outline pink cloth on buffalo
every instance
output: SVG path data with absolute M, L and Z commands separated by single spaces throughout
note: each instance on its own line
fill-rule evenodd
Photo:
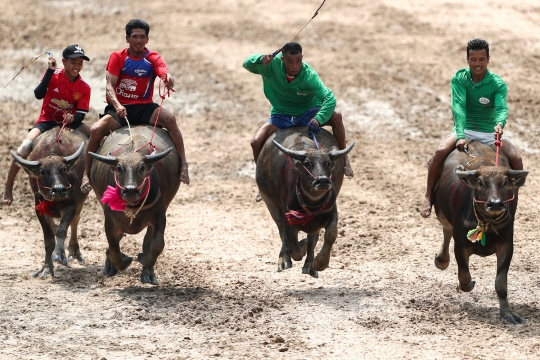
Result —
M 116 211 L 123 211 L 127 208 L 127 203 L 122 199 L 120 193 L 117 188 L 112 187 L 109 185 L 107 189 L 102 196 L 101 203 L 104 204 L 108 203 L 111 210 Z

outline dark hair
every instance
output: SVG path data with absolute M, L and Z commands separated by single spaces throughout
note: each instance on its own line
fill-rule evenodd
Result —
M 141 19 L 132 19 L 125 25 L 126 34 L 128 37 L 131 36 L 132 30 L 135 29 L 144 29 L 147 37 L 149 34 L 150 28 L 149 24 L 145 21 Z
M 302 48 L 299 43 L 294 42 L 290 42 L 290 43 L 285 44 L 282 50 L 282 52 L 285 56 L 285 54 L 295 55 L 299 53 L 301 54 L 302 52 Z
M 476 39 L 470 40 L 467 45 L 467 59 L 469 56 L 470 50 L 480 50 L 485 49 L 487 57 L 489 57 L 489 45 L 485 40 L 478 38 Z

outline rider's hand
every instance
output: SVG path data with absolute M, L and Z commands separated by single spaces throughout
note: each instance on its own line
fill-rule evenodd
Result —
M 52 56 L 50 56 L 48 62 L 48 69 L 55 70 L 57 66 L 57 64 L 55 58 Z
M 172 76 L 168 73 L 164 75 L 163 76 L 162 78 L 165 83 L 165 86 L 170 90 L 174 88 L 174 80 Z
M 116 109 L 116 113 L 119 118 L 123 118 L 127 116 L 127 112 L 125 107 L 121 106 L 120 106 Z
M 273 54 L 265 54 L 267 55 L 263 55 L 262 60 L 263 64 L 266 66 L 272 61 L 274 57 Z
M 503 133 L 503 127 L 499 124 L 497 124 L 494 128 L 495 133 L 498 134 L 502 135 Z
M 321 131 L 320 124 L 315 118 L 311 119 L 307 126 L 309 131 L 316 134 L 320 132 Z
M 456 147 L 457 147 L 459 151 L 464 151 L 464 149 L 468 149 L 468 143 L 466 139 L 460 139 L 456 141 Z
M 74 119 L 74 115 L 72 114 L 66 114 L 65 119 L 65 120 L 67 123 L 68 124 L 72 123 Z

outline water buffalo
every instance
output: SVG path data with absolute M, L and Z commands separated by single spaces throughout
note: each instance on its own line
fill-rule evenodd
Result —
M 34 140 L 33 149 L 27 159 L 21 158 L 12 150 L 11 154 L 15 160 L 28 174 L 31 187 L 34 193 L 36 214 L 43 230 L 45 249 L 45 261 L 43 267 L 32 275 L 43 277 L 50 275 L 54 276 L 54 261 L 67 266 L 68 260 L 65 255 L 64 242 L 67 235 L 68 227 L 72 227 L 68 246 L 69 254 L 69 260 L 77 259 L 80 263 L 84 262 L 77 238 L 77 229 L 84 202 L 87 196 L 80 191 L 81 180 L 85 165 L 85 157 L 81 156 L 88 141 L 87 137 L 76 131 L 66 131 L 55 128 L 44 133 Z M 54 218 L 60 218 L 60 223 L 56 225 Z
M 97 196 L 101 199 L 105 218 L 105 230 L 109 246 L 106 252 L 105 273 L 109 276 L 114 276 L 118 270 L 125 270 L 134 259 L 121 252 L 119 243 L 124 234 L 136 234 L 147 228 L 143 241 L 142 251 L 137 258 L 143 267 L 140 280 L 144 283 L 158 284 L 154 271 L 154 266 L 164 247 L 164 235 L 166 224 L 166 212 L 180 185 L 180 159 L 166 130 L 156 127 L 152 142 L 156 152 L 149 154 L 149 141 L 152 137 L 153 127 L 146 125 L 131 127 L 131 134 L 128 128 L 120 128 L 107 137 L 96 153 L 90 153 L 97 161 L 93 161 L 90 176 L 90 181 Z
M 256 166 L 256 181 L 261 195 L 278 227 L 282 243 L 278 263 L 278 272 L 292 267 L 292 259 L 299 261 L 307 254 L 302 272 L 318 278 L 318 272 L 327 269 L 329 262 L 331 249 L 337 237 L 338 215 L 336 201 L 343 181 L 344 171 L 343 157 L 348 154 L 355 143 L 340 151 L 333 135 L 324 129 L 317 136 L 317 141 L 321 150 L 316 149 L 315 142 L 307 135 L 307 129 L 290 128 L 277 132 L 267 140 L 259 156 Z M 325 229 L 323 247 L 315 258 L 314 251 L 319 237 L 319 231 Z M 307 240 L 298 241 L 298 231 L 307 233 Z
M 459 286 L 462 291 L 469 292 L 474 288 L 475 282 L 471 280 L 469 268 L 469 258 L 473 253 L 480 256 L 497 255 L 497 273 L 495 281 L 495 289 L 500 302 L 500 317 L 512 323 L 524 323 L 523 319 L 511 311 L 507 298 L 507 275 L 513 252 L 514 219 L 518 201 L 518 189 L 524 184 L 528 171 L 517 171 L 510 169 L 506 158 L 501 154 L 498 161 L 499 166 L 495 166 L 496 153 L 490 147 L 474 141 L 469 146 L 469 155 L 455 150 L 445 161 L 441 177 L 436 189 L 434 205 L 437 217 L 443 228 L 444 239 L 440 250 L 435 256 L 435 265 L 442 270 L 447 268 L 450 260 L 449 251 L 449 244 L 452 237 L 454 238 L 454 251 L 458 269 Z

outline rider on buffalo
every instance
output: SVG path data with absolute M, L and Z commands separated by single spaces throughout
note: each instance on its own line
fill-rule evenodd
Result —
M 256 133 L 251 142 L 255 162 L 256 162 L 263 146 L 268 137 L 279 130 L 295 126 L 308 126 L 316 131 L 322 126 L 330 125 L 340 148 L 345 150 L 346 146 L 345 130 L 343 125 L 341 113 L 335 111 L 336 101 L 334 94 L 324 85 L 319 76 L 311 66 L 303 61 L 302 47 L 298 43 L 290 42 L 283 47 L 282 54 L 275 56 L 271 54 L 258 54 L 251 56 L 242 64 L 250 72 L 262 75 L 265 95 L 272 105 L 270 118 Z M 348 157 L 345 157 L 345 175 L 352 177 L 353 173 Z M 261 201 L 260 194 L 257 194 L 256 200 Z
M 454 76 L 451 82 L 452 109 L 454 120 L 454 128 L 451 134 L 442 139 L 428 166 L 427 188 L 421 214 L 425 218 L 430 216 L 433 203 L 435 187 L 440 177 L 443 163 L 450 153 L 456 148 L 462 151 L 467 151 L 468 143 L 474 140 L 494 148 L 497 134 L 502 135 L 508 113 L 508 108 L 506 103 L 507 89 L 506 83 L 497 75 L 490 72 L 487 68 L 489 61 L 489 45 L 484 39 L 475 39 L 468 42 L 467 47 L 467 62 L 469 67 L 458 71 Z M 514 170 L 523 170 L 522 158 L 511 142 L 506 138 L 501 147 L 502 152 L 508 159 L 510 167 Z

